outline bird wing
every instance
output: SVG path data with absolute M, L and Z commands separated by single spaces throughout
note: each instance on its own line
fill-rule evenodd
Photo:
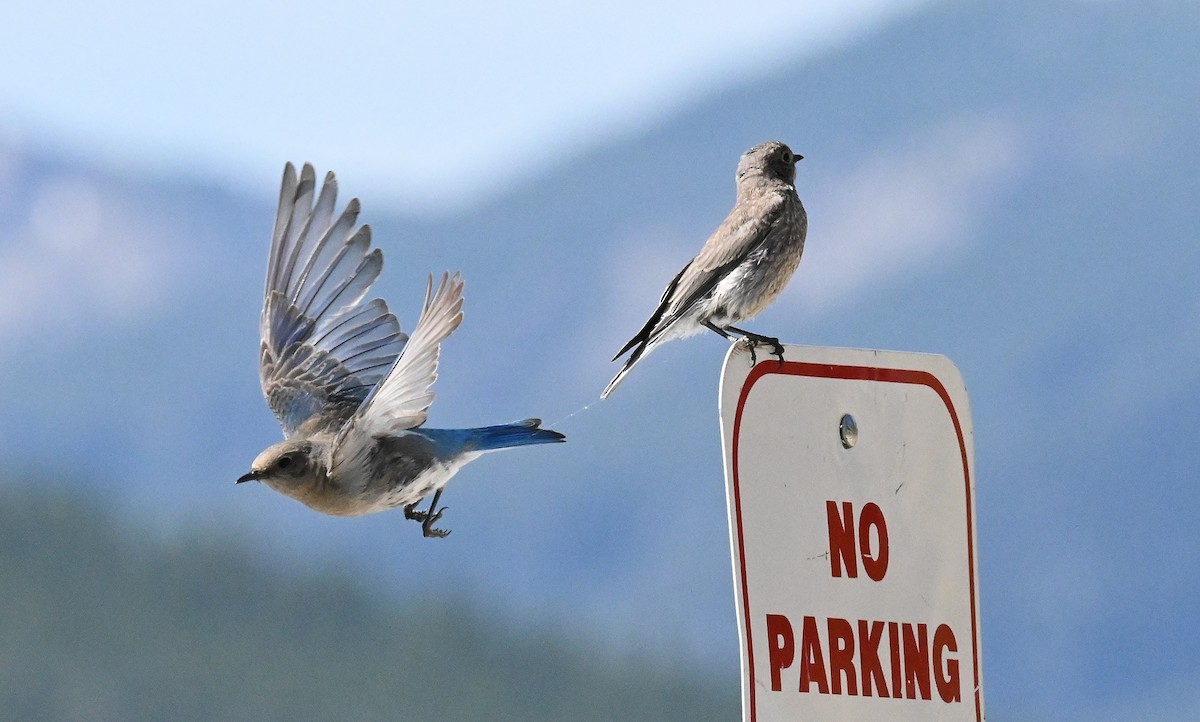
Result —
M 384 378 L 367 399 L 343 431 L 343 437 L 350 435 L 370 437 L 416 427 L 425 422 L 428 409 L 434 398 L 431 388 L 437 377 L 437 367 L 440 355 L 440 343 L 458 328 L 463 318 L 463 280 L 457 272 L 453 277 L 443 274 L 435 292 L 430 275 L 422 313 L 406 346 Z
M 397 358 L 408 338 L 382 299 L 361 303 L 382 269 L 382 252 L 371 248 L 370 226 L 355 227 L 360 208 L 357 198 L 349 201 L 341 214 L 334 218 L 337 184 L 333 172 L 327 174 L 314 202 L 316 188 L 314 168 L 305 163 L 298 179 L 293 164 L 285 166 L 269 258 L 260 328 L 261 340 L 260 377 L 265 397 L 288 437 L 312 417 L 321 417 L 323 426 L 337 428 L 353 415 Z
M 758 204 L 746 204 L 736 207 L 709 238 L 697 256 L 683 268 L 667 287 L 657 308 L 644 328 L 617 354 L 616 359 L 640 343 L 652 343 L 677 321 L 689 312 L 693 305 L 713 290 L 717 283 L 744 260 L 748 255 L 777 232 L 776 222 L 786 208 L 786 197 L 780 194 L 772 194 L 762 198 Z

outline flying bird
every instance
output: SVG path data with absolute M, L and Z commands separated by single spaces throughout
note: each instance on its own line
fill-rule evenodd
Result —
M 443 274 L 435 289 L 432 275 L 427 284 L 423 310 L 410 337 L 381 299 L 362 302 L 382 269 L 382 251 L 371 248 L 371 227 L 356 226 L 361 204 L 352 198 L 339 216 L 334 214 L 338 186 L 333 172 L 328 173 L 317 195 L 314 168 L 306 163 L 298 179 L 292 163 L 285 167 L 267 269 L 264 304 L 260 320 L 260 378 L 265 398 L 283 428 L 285 440 L 264 450 L 237 483 L 255 480 L 316 510 L 331 515 L 361 515 L 403 506 L 406 518 L 420 522 L 425 537 L 444 537 L 450 532 L 433 527 L 446 510 L 438 505 L 444 486 L 459 469 L 485 452 L 525 445 L 565 441 L 564 435 L 540 427 L 540 419 L 472 429 L 424 429 L 442 343 L 462 322 L 463 282 L 459 274 Z M 432 492 L 433 498 L 427 510 L 416 510 L 417 504 Z
M 639 361 L 664 342 L 697 334 L 706 328 L 732 341 L 746 342 L 754 363 L 756 344 L 771 345 L 773 354 L 783 361 L 783 348 L 778 339 L 740 329 L 733 325 L 758 314 L 780 294 L 799 264 L 807 232 L 807 215 L 795 189 L 795 163 L 803 158 L 781 142 L 771 141 L 754 146 L 741 156 L 736 172 L 737 193 L 735 205 L 723 223 L 711 235 L 697 256 L 675 276 L 663 293 L 659 305 L 642 329 L 614 356 L 613 361 L 632 351 L 620 370 L 600 395 L 603 400 L 612 392 Z

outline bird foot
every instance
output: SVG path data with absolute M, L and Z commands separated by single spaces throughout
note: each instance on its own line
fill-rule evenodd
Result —
M 427 511 L 419 511 L 415 508 L 417 502 L 404 506 L 404 512 L 406 519 L 414 520 L 421 523 L 423 536 L 427 538 L 443 538 L 449 535 L 450 530 L 437 529 L 432 526 L 443 516 L 448 507 L 436 508 L 441 495 L 442 490 L 438 488 Z
M 443 507 L 434 513 L 426 513 L 422 525 L 423 536 L 427 538 L 444 538 L 450 534 L 451 530 L 436 529 L 432 525 L 441 518 L 447 507 Z
M 748 349 L 750 353 L 752 366 L 757 363 L 756 347 L 759 345 L 768 345 L 772 347 L 771 354 L 777 357 L 781 367 L 784 361 L 783 348 L 778 338 L 764 336 L 747 332 L 743 332 L 739 342 L 745 345 Z

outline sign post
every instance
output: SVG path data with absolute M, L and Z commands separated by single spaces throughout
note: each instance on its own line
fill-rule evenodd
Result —
M 973 438 L 966 388 L 955 366 L 943 356 L 865 350 L 786 346 L 783 363 L 764 353 L 752 367 L 748 350 L 735 343 L 726 358 L 719 392 L 735 594 L 741 644 L 743 720 L 984 720 L 975 532 Z

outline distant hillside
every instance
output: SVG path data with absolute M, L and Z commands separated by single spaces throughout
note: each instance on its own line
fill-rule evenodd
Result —
M 6 490 L 0 493 L 0 577 L 4 601 L 0 608 L 0 710 L 6 719 L 41 720 L 521 720 L 731 720 L 739 713 L 736 676 L 721 684 L 680 675 L 665 667 L 595 655 L 573 640 L 535 629 L 525 634 L 500 628 L 456 601 L 395 607 L 347 576 L 331 573 L 283 574 L 254 563 L 237 543 L 182 536 L 163 546 L 137 527 L 115 526 L 114 520 L 75 499 Z M 411 583 L 421 585 L 420 569 L 414 569 Z

